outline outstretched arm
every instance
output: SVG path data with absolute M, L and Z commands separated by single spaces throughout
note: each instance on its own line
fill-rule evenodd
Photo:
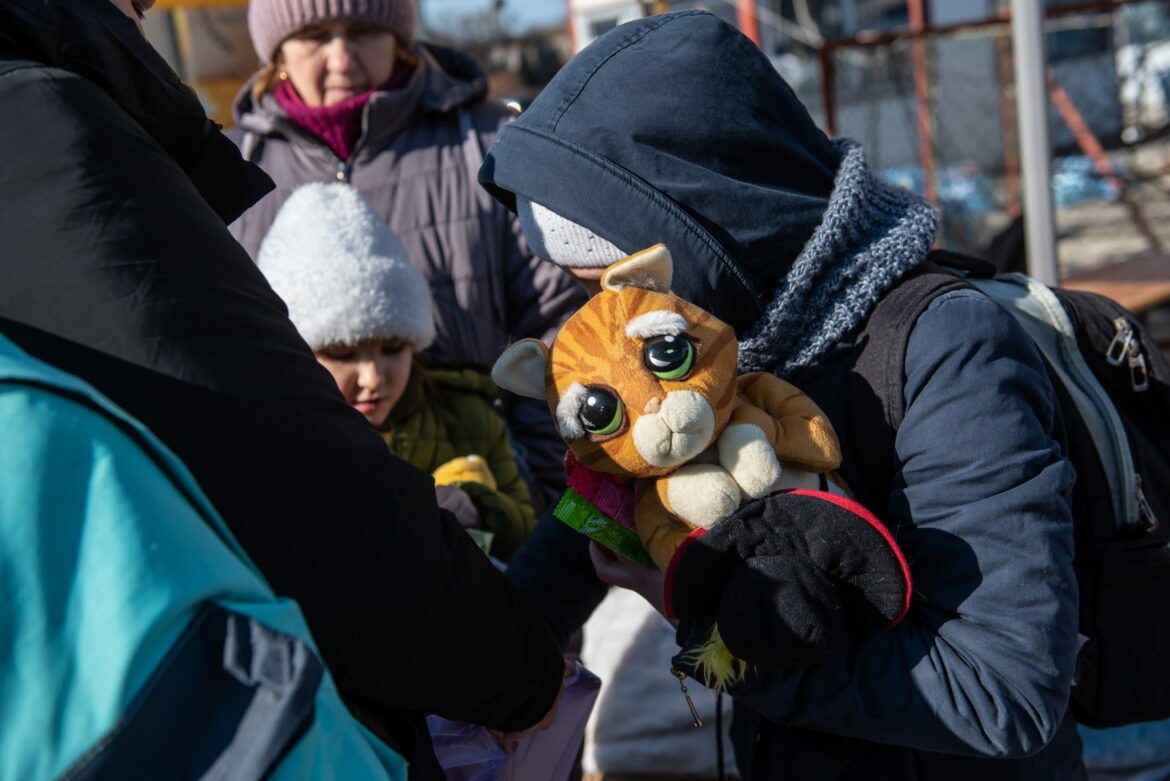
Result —
M 0 169 L 0 234 L 20 237 L 0 254 L 0 312 L 7 334 L 28 351 L 86 379 L 145 424 L 184 461 L 276 592 L 297 599 L 342 693 L 359 695 L 388 708 L 429 712 L 509 730 L 526 728 L 544 717 L 560 686 L 562 663 L 551 637 L 518 592 L 496 571 L 452 517 L 437 510 L 430 478 L 391 456 L 378 434 L 346 404 L 289 321 L 284 306 L 175 161 L 102 90 L 78 76 L 49 67 L 0 81 L 0 104 L 24 106 L 0 125 L 4 162 Z M 467 664 L 467 648 L 476 648 L 475 665 Z

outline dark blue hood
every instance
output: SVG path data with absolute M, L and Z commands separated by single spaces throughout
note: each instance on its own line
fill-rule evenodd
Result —
M 674 291 L 731 323 L 740 334 L 760 316 L 771 295 L 819 223 L 832 190 L 839 153 L 759 49 L 733 27 L 706 12 L 688 11 L 649 17 L 615 28 L 572 59 L 517 120 L 502 129 L 487 155 L 479 178 L 497 198 L 514 209 L 516 193 L 547 207 L 631 252 L 663 241 L 675 257 Z

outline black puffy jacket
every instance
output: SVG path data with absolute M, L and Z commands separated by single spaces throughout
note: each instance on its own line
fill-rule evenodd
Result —
M 561 661 L 547 629 L 450 516 L 437 510 L 430 478 L 390 455 L 380 437 L 343 399 L 291 325 L 283 304 L 224 226 L 272 186 L 207 119 L 196 98 L 113 5 L 90 0 L 9 0 L 0 6 L 0 199 L 0 331 L 34 356 L 83 378 L 143 422 L 185 462 L 277 593 L 296 598 L 350 708 L 412 762 L 416 778 L 438 773 L 421 715 L 430 712 L 512 731 L 529 726 L 547 712 L 560 683 Z

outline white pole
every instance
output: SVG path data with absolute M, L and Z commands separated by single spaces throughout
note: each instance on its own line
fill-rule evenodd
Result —
M 1046 48 L 1043 28 L 1044 8 L 1041 0 L 1011 0 L 1011 20 L 1019 126 L 1027 263 L 1028 273 L 1045 284 L 1056 285 L 1059 281 L 1055 242 L 1055 228 L 1051 187 L 1051 149 L 1048 130 L 1046 76 Z

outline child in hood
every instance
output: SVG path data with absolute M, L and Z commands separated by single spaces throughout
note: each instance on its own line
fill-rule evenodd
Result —
M 861 372 L 882 352 L 870 327 L 880 300 L 926 262 L 937 234 L 937 215 L 920 196 L 885 183 L 868 165 L 858 143 L 824 135 L 758 46 L 712 13 L 683 11 L 638 19 L 606 33 L 564 66 L 518 119 L 501 129 L 481 168 L 480 179 L 499 200 L 515 208 L 533 252 L 595 282 L 616 259 L 661 241 L 673 256 L 672 292 L 718 317 L 737 332 L 739 372 L 770 372 L 806 392 L 828 415 L 846 454 L 840 473 L 859 501 L 885 523 L 909 561 L 915 586 L 906 620 L 885 632 L 848 632 L 814 664 L 756 667 L 728 690 L 736 705 L 731 730 L 737 768 L 744 779 L 979 781 L 986 779 L 1084 779 L 1085 772 L 1070 698 L 1079 642 L 1071 489 L 1075 475 L 1061 448 L 1057 398 L 1039 354 L 1012 317 L 976 290 L 954 291 L 928 301 L 903 347 L 904 416 L 888 444 L 878 445 L 868 424 L 882 419 L 881 394 Z M 591 560 L 604 578 L 664 603 L 666 578 L 655 568 L 627 566 L 542 521 L 507 572 L 562 637 L 590 612 L 605 590 L 587 582 Z M 678 669 L 684 674 L 701 622 L 680 623 Z M 731 548 L 710 532 L 694 539 L 687 552 L 722 556 Z M 687 578 L 688 562 L 679 561 L 670 583 Z
M 329 371 L 346 401 L 381 433 L 392 453 L 434 476 L 439 503 L 451 510 L 493 556 L 506 561 L 536 523 L 529 493 L 516 464 L 503 422 L 494 406 L 497 390 L 485 372 L 475 367 L 438 370 L 425 369 L 416 357 L 435 337 L 433 303 L 425 277 L 408 262 L 402 243 L 353 187 L 338 183 L 311 183 L 298 188 L 281 209 L 259 251 L 258 264 L 277 294 L 287 303 L 290 318 L 321 364 Z

